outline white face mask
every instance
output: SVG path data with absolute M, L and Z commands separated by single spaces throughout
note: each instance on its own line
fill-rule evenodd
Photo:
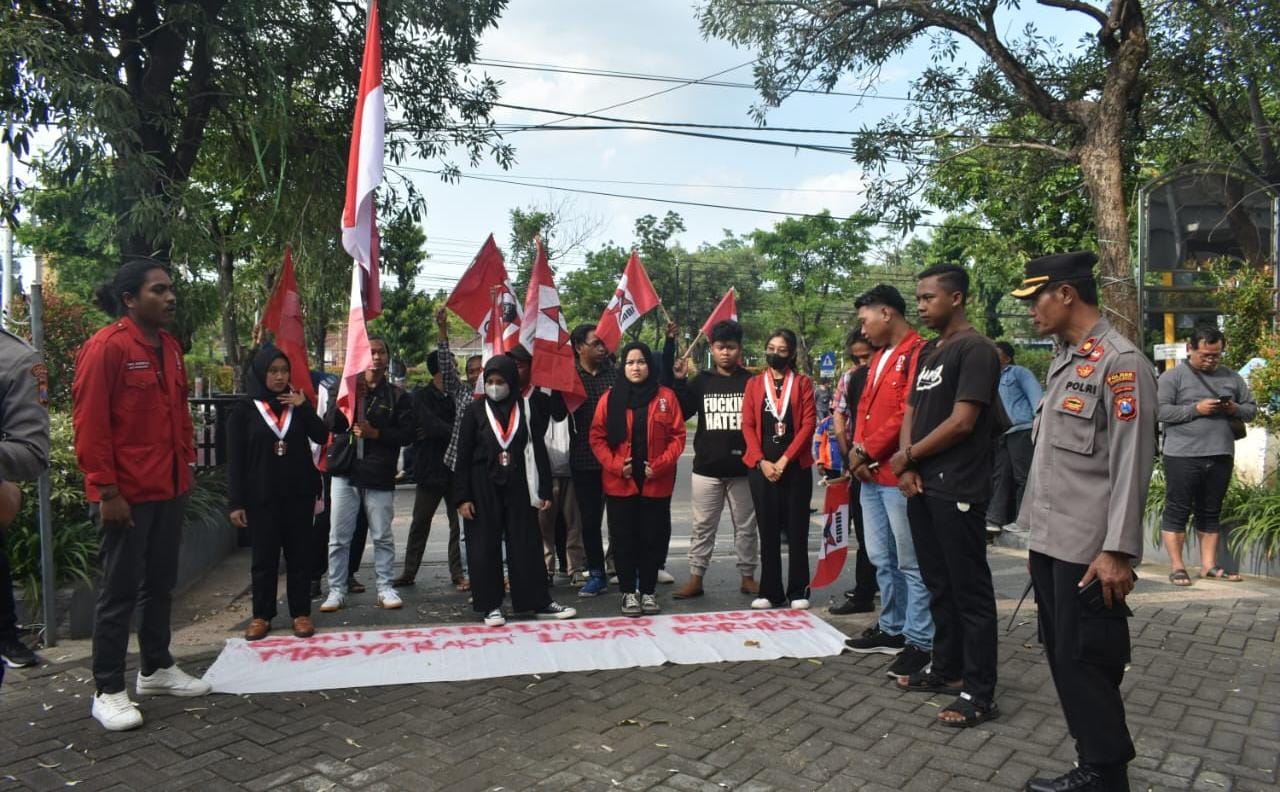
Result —
M 485 392 L 487 397 L 491 400 L 496 402 L 500 402 L 506 399 L 509 394 L 509 385 L 500 383 L 485 384 Z

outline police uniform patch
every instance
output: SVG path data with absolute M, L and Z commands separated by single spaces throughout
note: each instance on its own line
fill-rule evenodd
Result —
M 1075 413 L 1080 413 L 1084 409 L 1085 403 L 1081 398 L 1070 396 L 1063 400 L 1062 407 L 1066 410 Z
M 36 382 L 36 387 L 37 401 L 43 406 L 47 408 L 49 404 L 48 372 L 45 363 L 35 363 L 31 369 L 31 373 Z
M 1088 355 L 1088 360 L 1092 362 L 1098 362 L 1103 357 L 1105 350 L 1104 346 L 1099 343 L 1094 346 L 1092 352 Z
M 1094 366 L 1089 364 L 1081 364 L 1076 367 L 1076 374 L 1082 379 L 1090 377 L 1095 370 L 1096 370 Z
M 1091 337 L 1081 344 L 1081 345 L 1077 350 L 1077 354 L 1085 355 L 1090 354 L 1097 344 L 1097 337 Z
M 1137 417 L 1138 411 L 1137 400 L 1135 396 L 1131 395 L 1117 395 L 1114 400 L 1114 409 L 1116 418 L 1120 420 L 1131 421 Z
M 1132 390 L 1136 382 L 1136 372 L 1132 370 L 1120 370 L 1113 373 L 1106 378 L 1106 383 L 1115 392 L 1122 392 L 1122 389 Z

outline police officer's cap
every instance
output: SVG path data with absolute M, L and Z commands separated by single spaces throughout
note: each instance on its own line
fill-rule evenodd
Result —
M 1040 257 L 1027 262 L 1025 277 L 1021 284 L 1010 293 L 1017 299 L 1032 299 L 1045 287 L 1054 283 L 1092 281 L 1094 267 L 1097 261 L 1097 255 L 1086 250 Z

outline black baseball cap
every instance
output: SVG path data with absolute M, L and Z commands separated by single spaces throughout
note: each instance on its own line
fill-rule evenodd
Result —
M 1042 289 L 1053 283 L 1077 281 L 1092 281 L 1094 277 L 1094 267 L 1097 261 L 1097 255 L 1088 251 L 1078 251 L 1067 253 L 1050 255 L 1033 259 L 1026 264 L 1024 280 L 1010 293 L 1016 298 L 1025 300 L 1034 298 Z

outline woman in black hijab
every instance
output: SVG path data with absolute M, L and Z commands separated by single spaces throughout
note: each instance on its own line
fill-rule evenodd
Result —
M 296 637 L 313 636 L 310 593 L 312 529 L 316 500 L 320 493 L 320 475 L 313 462 L 309 441 L 323 443 L 328 432 L 305 395 L 290 388 L 290 362 L 283 352 L 267 343 L 254 355 L 246 384 L 246 397 L 237 404 L 229 418 L 227 431 L 230 520 L 235 526 L 247 529 L 251 538 L 253 618 L 244 636 L 251 641 L 265 638 L 277 613 L 277 587 L 279 558 L 283 549 L 287 567 L 287 597 Z
M 589 435 L 593 453 L 600 460 L 616 569 L 623 598 L 621 612 L 627 616 L 658 613 L 660 609 L 655 596 L 657 574 L 669 541 L 670 505 L 677 461 L 685 445 L 684 418 L 673 390 L 659 384 L 659 374 L 648 346 L 635 341 L 623 347 L 619 355 L 623 374 L 598 405 Z
M 485 397 L 471 403 L 462 418 L 453 486 L 459 514 L 463 515 L 473 608 L 482 615 L 487 626 L 505 625 L 502 544 L 505 539 L 513 611 L 520 613 L 532 612 L 540 619 L 566 619 L 576 616 L 576 611 L 553 602 L 546 580 L 537 510 L 551 507 L 552 475 L 542 432 L 530 432 L 530 419 L 521 402 L 516 361 L 505 355 L 494 356 L 485 365 L 483 375 Z

